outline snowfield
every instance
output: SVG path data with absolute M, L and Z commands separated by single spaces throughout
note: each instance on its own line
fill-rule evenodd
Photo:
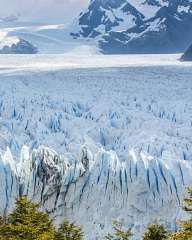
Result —
M 94 46 L 88 45 L 78 45 L 64 54 L 48 54 L 26 55 L 5 55 L 0 55 L 0 70 L 5 68 L 9 70 L 28 70 L 39 71 L 65 69 L 93 68 L 126 67 L 165 66 L 182 67 L 191 67 L 192 65 L 190 62 L 183 62 L 179 61 L 182 55 L 183 54 L 172 54 L 168 55 L 164 54 L 132 55 L 105 55 L 99 54 Z
M 140 239 L 144 229 L 150 223 L 156 220 L 165 224 L 171 230 L 176 230 L 176 221 L 185 215 L 181 207 L 186 187 L 192 184 L 192 64 L 179 62 L 179 55 L 134 55 L 112 56 L 94 55 L 90 52 L 86 57 L 79 48 L 73 54 L 57 55 L 14 56 L 0 56 L 0 146 L 1 150 L 0 165 L 0 193 L 1 199 L 0 210 L 2 214 L 11 210 L 14 204 L 14 198 L 20 194 L 28 195 L 32 199 L 41 203 L 44 209 L 48 211 L 58 224 L 65 216 L 81 225 L 84 229 L 88 240 L 102 239 L 106 232 L 111 231 L 112 220 L 121 220 L 125 227 L 132 227 L 135 234 L 134 239 Z

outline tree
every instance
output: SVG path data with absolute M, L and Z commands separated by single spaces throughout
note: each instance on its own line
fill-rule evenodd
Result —
M 109 234 L 106 236 L 105 237 L 106 240 L 129 240 L 131 236 L 133 236 L 131 232 L 131 229 L 125 230 L 123 230 L 122 223 L 117 221 L 114 221 L 113 226 L 114 234 Z
M 184 210 L 191 215 L 190 219 L 185 221 L 180 221 L 180 223 L 179 223 L 181 227 L 180 231 L 172 235 L 171 239 L 174 240 L 192 240 L 192 189 L 188 189 L 189 197 L 184 200 L 185 206 L 184 205 Z
M 146 232 L 144 233 L 143 240 L 163 240 L 168 239 L 168 233 L 164 227 L 163 225 L 153 224 L 151 224 L 148 228 Z
M 6 240 L 6 235 L 5 237 L 6 229 L 6 221 L 5 217 L 1 217 L 0 215 L 0 240 Z
M 57 236 L 57 240 L 81 240 L 83 239 L 83 235 L 84 235 L 81 228 L 75 225 L 74 223 L 70 223 L 69 221 L 65 220 L 60 226 L 58 230 Z
M 43 212 L 39 211 L 39 205 L 28 201 L 26 197 L 22 197 L 16 200 L 16 205 L 15 209 L 12 214 L 9 215 L 5 221 L 1 217 L 0 226 L 0 239 L 13 240 L 55 240 L 56 232 L 55 227 L 54 229 L 53 223 L 49 218 L 48 214 Z

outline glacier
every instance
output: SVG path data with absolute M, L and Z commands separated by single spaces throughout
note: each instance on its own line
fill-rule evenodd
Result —
M 144 57 L 157 65 L 143 64 L 142 57 L 128 55 L 126 59 L 135 58 L 135 63 L 126 67 L 118 67 L 123 63 L 117 62 L 118 56 L 97 56 L 96 60 L 101 64 L 94 68 L 91 64 L 89 68 L 77 63 L 78 59 L 72 60 L 73 56 L 62 55 L 57 57 L 38 55 L 36 56 L 23 56 L 17 61 L 15 56 L 9 56 L 6 60 L 0 57 L 0 173 L 1 185 L 0 192 L 1 199 L 0 210 L 1 214 L 6 214 L 13 210 L 15 198 L 22 195 L 28 196 L 31 200 L 41 203 L 42 209 L 47 211 L 54 220 L 57 226 L 65 217 L 83 227 L 87 239 L 91 240 L 102 239 L 105 234 L 110 231 L 113 220 L 121 220 L 124 227 L 131 227 L 135 235 L 133 239 L 141 239 L 143 232 L 149 223 L 156 221 L 164 224 L 171 230 L 176 230 L 176 220 L 187 217 L 182 209 L 182 203 L 186 192 L 186 188 L 192 184 L 192 100 L 191 63 L 175 63 L 178 56 L 167 56 L 167 62 L 157 56 L 148 55 Z M 34 64 L 26 66 L 20 65 L 20 60 Z M 84 59 L 84 62 L 91 62 L 92 56 Z M 39 63 L 48 63 L 47 68 Z M 62 60 L 62 65 L 56 65 Z M 104 64 L 104 58 L 109 65 Z M 11 64 L 15 61 L 15 67 Z M 115 61 L 117 67 L 113 66 Z

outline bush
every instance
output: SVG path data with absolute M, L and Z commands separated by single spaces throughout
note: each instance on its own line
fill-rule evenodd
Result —
M 81 228 L 77 226 L 73 223 L 71 223 L 67 220 L 65 220 L 60 226 L 58 230 L 57 236 L 57 240 L 82 240 L 83 238 L 83 233 Z
M 168 233 L 164 227 L 163 225 L 153 224 L 151 225 L 150 225 L 145 233 L 144 232 L 143 240 L 163 240 L 168 239 Z
M 192 209 L 192 189 L 188 189 L 189 197 L 185 199 L 184 204 L 185 202 L 185 205 L 184 210 L 188 213 L 190 214 L 190 219 L 186 221 L 180 221 L 181 230 L 176 233 L 172 235 L 171 239 L 174 240 L 192 240 Z
M 43 212 L 39 211 L 39 205 L 28 201 L 26 197 L 22 197 L 16 200 L 16 205 L 15 209 L 12 214 L 11 214 L 6 218 L 2 218 L 1 216 L 0 225 L 0 239 L 13 240 L 51 240 L 55 239 L 56 231 L 51 220 L 49 218 L 48 214 Z
M 16 200 L 16 205 L 15 210 L 11 214 L 6 217 L 0 217 L 0 240 L 81 240 L 83 236 L 82 230 L 78 227 L 73 224 L 66 221 L 63 222 L 57 231 L 53 224 L 52 220 L 50 220 L 49 215 L 39 210 L 40 206 L 30 201 L 28 201 L 26 197 L 22 197 Z
M 109 234 L 106 236 L 105 237 L 106 240 L 129 240 L 132 235 L 131 230 L 132 229 L 124 230 L 123 231 L 122 223 L 117 221 L 116 220 L 113 224 L 113 226 L 114 234 Z

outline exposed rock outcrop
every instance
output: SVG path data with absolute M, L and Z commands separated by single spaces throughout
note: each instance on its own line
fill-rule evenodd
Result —
M 0 50 L 0 54 L 36 54 L 38 51 L 36 47 L 34 46 L 29 42 L 23 39 L 18 39 L 20 40 L 16 43 L 11 44 L 10 46 L 6 45 L 1 49 Z
M 183 61 L 192 61 L 192 45 L 191 45 L 182 56 L 181 59 Z

